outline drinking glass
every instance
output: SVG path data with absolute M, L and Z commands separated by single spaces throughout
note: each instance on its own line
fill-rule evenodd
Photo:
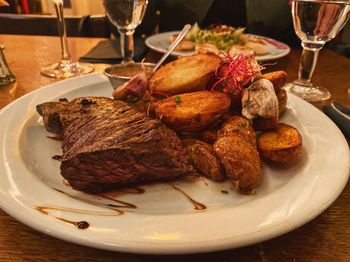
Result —
M 73 62 L 70 53 L 67 41 L 67 34 L 66 27 L 64 19 L 63 10 L 63 0 L 51 0 L 54 4 L 57 16 L 58 30 L 60 38 L 61 50 L 61 60 L 57 63 L 52 64 L 45 67 L 41 69 L 41 74 L 48 77 L 57 78 L 68 78 L 83 74 L 91 73 L 94 69 L 93 65 L 88 63 Z
M 10 84 L 16 81 L 15 77 L 11 71 L 8 65 L 4 55 L 3 50 L 5 49 L 3 45 L 0 45 L 0 87 L 3 86 Z
M 296 95 L 310 102 L 321 102 L 327 100 L 331 97 L 330 92 L 325 88 L 313 85 L 311 80 L 316 64 L 319 52 L 327 41 L 333 39 L 344 26 L 349 19 L 350 15 L 350 0 L 292 0 L 292 13 L 294 28 L 296 33 L 301 40 L 303 49 L 300 61 L 298 79 L 291 83 L 287 84 L 285 88 Z M 329 65 L 332 66 L 332 61 L 329 61 Z
M 107 13 L 107 15 L 112 24 L 116 26 L 120 35 L 120 39 L 121 53 L 123 58 L 122 63 L 132 63 L 134 54 L 134 46 L 133 35 L 137 26 L 142 22 L 147 6 L 149 0 L 102 0 Z

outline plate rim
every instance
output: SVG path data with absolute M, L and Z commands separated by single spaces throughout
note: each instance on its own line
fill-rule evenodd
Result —
M 30 220 L 23 216 L 17 214 L 7 200 L 13 201 L 17 200 L 10 197 L 4 190 L 0 184 L 0 193 L 3 197 L 0 200 L 0 207 L 8 214 L 24 224 L 32 228 L 41 232 L 55 237 L 70 242 L 91 247 L 115 251 L 119 251 L 135 253 L 152 254 L 180 254 L 197 253 L 223 250 L 229 248 L 236 248 L 262 241 L 284 234 L 308 222 L 320 214 L 334 202 L 343 190 L 349 177 L 349 169 L 350 163 L 348 163 L 348 167 L 344 166 L 344 171 L 348 174 L 342 174 L 343 182 L 336 192 L 333 192 L 332 197 L 312 214 L 311 216 L 306 214 L 307 217 L 301 218 L 295 223 L 287 228 L 282 223 L 273 226 L 269 234 L 258 234 L 254 241 L 247 239 L 239 244 L 232 245 L 233 239 L 224 239 L 214 243 L 210 240 L 186 243 L 186 247 L 181 243 L 172 243 L 161 248 L 155 243 L 149 243 L 141 247 L 139 246 L 112 245 L 105 243 L 97 243 L 84 238 L 69 234 L 62 234 L 49 227 L 41 227 L 39 222 Z M 75 82 L 81 80 L 82 78 L 91 79 L 98 83 L 109 82 L 101 73 L 96 73 L 87 76 L 83 76 L 63 81 L 57 82 L 35 90 L 14 101 L 0 110 L 0 120 L 7 110 L 16 104 L 20 103 L 27 98 L 39 93 L 44 92 L 43 90 L 50 91 L 50 89 L 59 89 L 68 81 Z M 325 115 L 321 114 L 337 131 L 338 138 L 343 140 L 343 146 L 347 145 L 347 158 L 350 159 L 349 149 L 346 140 L 340 131 L 330 119 Z M 311 108 L 313 106 L 303 101 L 299 98 L 292 96 L 293 98 L 301 101 Z M 3 145 L 3 140 L 1 140 L 0 145 Z M 265 228 L 262 231 L 270 230 Z M 3 159 L 0 159 L 2 165 Z M 76 87 L 78 89 L 83 87 Z
M 276 54 L 271 57 L 269 54 L 261 56 L 257 56 L 254 58 L 256 58 L 258 62 L 273 61 L 279 59 L 288 55 L 291 51 L 291 50 L 290 46 L 285 43 L 280 41 L 273 38 L 268 37 L 254 34 L 246 34 L 248 35 L 259 38 L 272 40 L 286 47 L 286 51 L 278 54 Z M 165 36 L 173 34 L 177 34 L 181 32 L 176 30 L 175 31 L 171 31 L 163 32 L 149 36 L 145 39 L 145 42 L 146 46 L 152 50 L 162 53 L 164 53 L 168 50 L 156 46 L 151 43 L 152 40 L 160 36 Z M 176 50 L 171 53 L 171 55 L 179 57 L 182 57 L 196 54 L 196 52 L 194 51 L 176 51 Z

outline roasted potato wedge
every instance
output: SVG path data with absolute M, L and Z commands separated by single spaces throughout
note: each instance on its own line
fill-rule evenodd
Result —
M 187 155 L 189 156 L 190 162 L 194 168 L 198 170 L 201 174 L 212 180 L 217 181 L 223 181 L 226 177 L 221 163 L 219 159 L 216 155 L 213 149 L 212 145 L 196 139 L 183 139 L 182 142 L 185 148 Z
M 245 139 L 249 139 L 248 143 L 249 142 L 255 145 L 256 145 L 256 137 L 255 132 L 250 122 L 250 121 L 243 117 L 239 116 L 233 116 L 224 123 L 221 128 L 218 132 L 218 136 L 221 137 L 229 136 L 233 136 L 236 134 L 242 134 Z
M 201 132 L 201 139 L 206 142 L 210 144 L 213 144 L 218 138 L 218 130 L 214 129 L 207 129 L 209 130 L 205 130 Z
M 287 162 L 293 159 L 301 153 L 302 149 L 302 138 L 300 134 L 297 129 L 289 125 L 283 123 L 279 123 L 277 128 L 273 131 L 265 132 L 260 134 L 258 141 L 258 148 L 261 154 L 265 159 L 281 163 Z
M 259 153 L 258 152 L 255 145 L 253 145 L 247 141 L 242 135 L 237 133 L 233 136 L 223 137 L 220 138 L 213 144 L 214 150 L 219 157 L 221 162 L 225 169 L 227 177 L 231 180 L 240 193 L 246 194 L 250 194 L 254 193 L 260 181 L 261 177 L 261 173 Z
M 235 116 L 226 121 L 218 132 L 219 136 L 218 140 L 213 145 L 214 150 L 219 157 L 225 169 L 227 177 L 232 180 L 233 184 L 237 187 L 238 191 L 244 194 L 250 194 L 254 193 L 256 188 L 260 182 L 261 176 L 261 172 L 260 159 L 256 144 L 256 135 L 249 121 L 244 118 L 239 116 Z
M 198 54 L 196 55 L 183 57 L 167 64 L 154 73 L 149 82 L 149 87 L 152 92 L 156 92 L 171 95 L 179 94 L 203 90 L 210 79 L 214 76 L 214 72 L 221 62 L 221 60 L 219 56 L 212 54 Z
M 253 120 L 253 125 L 255 130 L 258 131 L 266 131 L 273 130 L 277 128 L 278 122 L 279 117 L 283 114 L 286 108 L 287 103 L 287 99 L 288 97 L 286 92 L 285 89 L 278 87 L 278 89 L 275 88 L 276 84 L 274 83 L 273 83 L 275 90 L 276 95 L 278 102 L 278 116 L 274 116 L 267 118 L 258 117 Z M 273 74 L 276 72 L 270 74 L 275 75 L 279 75 L 277 74 Z M 284 71 L 279 71 L 275 73 L 282 72 Z M 273 79 L 276 83 L 276 77 L 275 80 Z M 285 83 L 282 80 L 283 84 L 282 85 Z
M 275 71 L 273 72 L 267 73 L 262 75 L 262 77 L 267 79 L 271 81 L 273 83 L 274 89 L 276 93 L 283 87 L 287 80 L 287 73 L 284 71 Z
M 276 129 L 278 125 L 278 121 L 277 117 L 272 117 L 266 118 L 258 117 L 253 120 L 253 122 L 254 130 L 259 131 L 268 131 Z
M 282 115 L 285 110 L 287 102 L 287 95 L 286 90 L 282 88 L 286 82 L 287 80 L 287 75 L 285 71 L 277 71 L 273 72 L 262 75 L 262 77 L 267 79 L 271 81 L 274 87 L 275 92 L 278 99 L 279 107 L 279 114 Z
M 177 133 L 179 137 L 181 140 L 186 139 L 201 139 L 201 133 L 197 132 L 181 132 Z
M 280 89 L 280 90 L 276 92 L 277 100 L 278 98 L 279 112 L 279 116 L 281 116 L 284 112 L 286 108 L 287 104 L 288 97 L 287 93 L 285 89 Z
M 239 112 L 241 112 L 242 108 L 242 102 L 243 92 L 239 91 L 234 91 L 236 92 L 232 92 L 228 93 L 231 99 L 231 107 L 232 111 Z
M 223 116 L 223 114 L 229 110 L 230 106 L 230 98 L 225 94 L 220 92 L 200 91 L 198 92 L 182 94 L 170 97 L 163 100 L 156 104 L 155 109 L 156 114 L 161 120 L 161 121 L 174 130 L 184 132 L 192 132 L 201 131 L 209 127 L 213 123 Z

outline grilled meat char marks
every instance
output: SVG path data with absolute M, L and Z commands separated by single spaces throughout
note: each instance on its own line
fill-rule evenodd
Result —
M 162 124 L 137 111 L 123 102 L 101 97 L 87 97 L 73 100 L 69 102 L 57 102 L 56 106 L 52 103 L 46 103 L 38 106 L 38 111 L 44 118 L 44 122 L 48 131 L 56 133 L 63 132 L 63 142 L 62 147 L 63 153 L 61 165 L 61 173 L 69 182 L 71 186 L 75 189 L 93 193 L 97 193 L 120 185 L 174 179 L 182 175 L 193 173 L 194 169 L 189 163 L 181 143 L 175 132 L 169 129 Z
M 40 104 L 36 107 L 37 111 L 43 118 L 44 123 L 45 127 L 49 132 L 57 134 L 63 134 L 65 128 L 72 122 L 80 118 L 80 116 L 84 114 L 90 110 L 96 110 L 96 107 L 111 107 L 116 106 L 113 100 L 109 98 L 105 97 L 80 97 L 82 98 L 77 98 L 69 102 L 67 99 L 62 99 L 58 102 L 48 102 Z

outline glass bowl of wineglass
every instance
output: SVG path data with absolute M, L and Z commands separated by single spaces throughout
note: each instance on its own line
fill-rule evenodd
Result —
M 134 54 L 134 46 L 133 35 L 137 26 L 142 22 L 147 6 L 149 0 L 102 0 L 107 13 L 107 15 L 112 24 L 116 26 L 120 35 L 120 43 L 122 56 L 123 58 L 122 63 L 132 63 Z
M 331 95 L 329 91 L 325 88 L 312 84 L 311 79 L 313 73 L 316 65 L 319 52 L 323 47 L 325 43 L 334 38 L 345 25 L 350 16 L 350 0 L 291 0 L 292 9 L 292 13 L 294 28 L 297 35 L 301 40 L 303 49 L 300 61 L 298 79 L 293 82 L 286 85 L 285 88 L 290 92 L 310 102 L 321 102 L 330 99 Z
M 49 65 L 41 69 L 41 74 L 48 77 L 57 78 L 68 78 L 83 74 L 91 73 L 94 69 L 93 65 L 88 63 L 73 62 L 70 54 L 69 47 L 67 41 L 67 35 L 63 12 L 63 0 L 51 0 L 54 4 L 57 17 L 58 21 L 58 30 L 60 38 L 61 50 L 61 61 Z

